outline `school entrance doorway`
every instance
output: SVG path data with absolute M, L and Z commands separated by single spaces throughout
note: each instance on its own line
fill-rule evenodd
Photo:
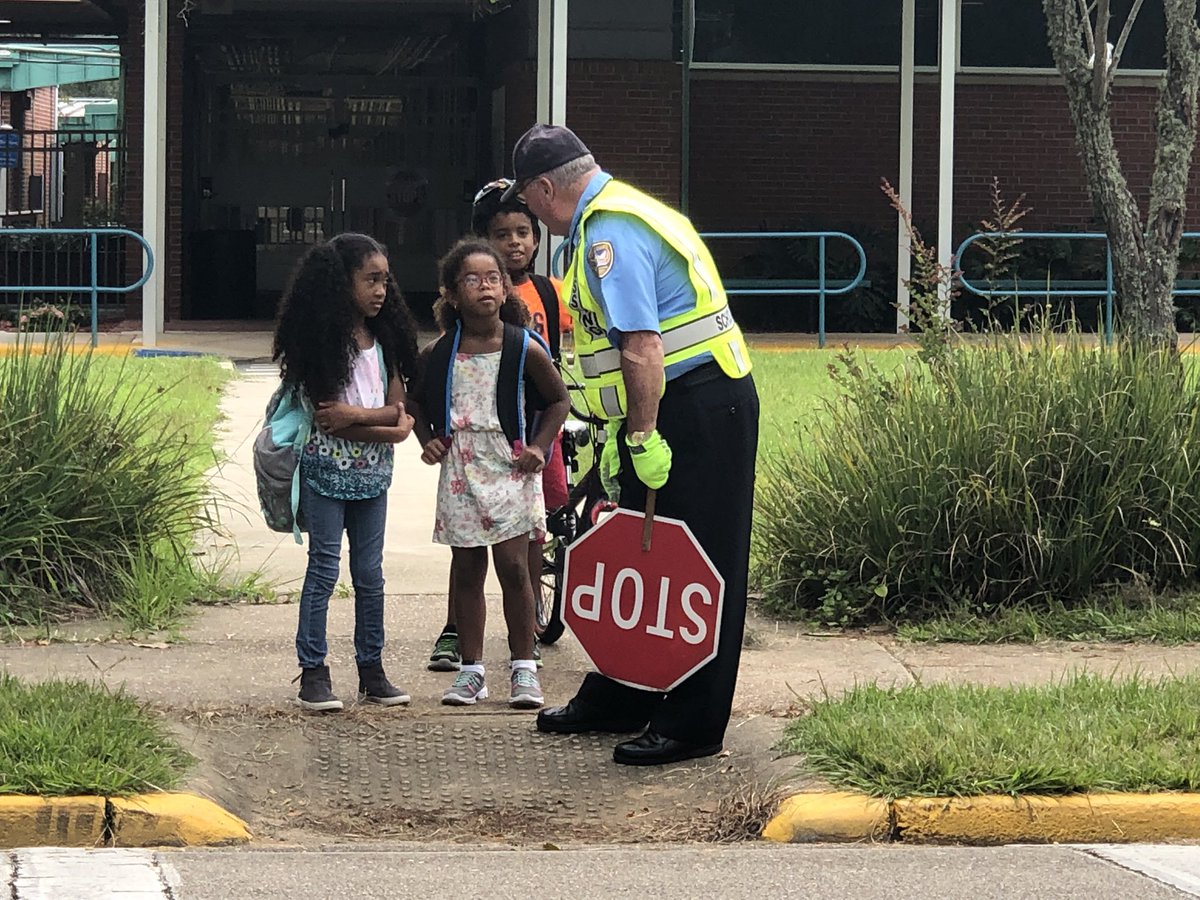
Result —
M 185 167 L 185 319 L 271 319 L 296 262 L 310 246 L 347 229 L 369 233 L 387 247 L 392 270 L 417 307 L 436 290 L 435 257 L 469 226 L 469 200 L 480 179 L 480 159 L 487 159 L 489 110 L 482 105 L 480 31 L 460 4 L 443 3 L 449 13 L 406 17 L 372 3 L 331 5 L 239 3 L 237 16 L 199 16 L 187 33 Z

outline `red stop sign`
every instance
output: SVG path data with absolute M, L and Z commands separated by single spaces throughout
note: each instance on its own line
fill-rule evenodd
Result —
M 631 686 L 664 692 L 672 689 L 716 655 L 723 604 L 724 581 L 684 522 L 669 518 L 654 518 L 651 551 L 642 551 L 643 515 L 620 508 L 566 549 L 562 615 L 595 667 L 604 675 Z

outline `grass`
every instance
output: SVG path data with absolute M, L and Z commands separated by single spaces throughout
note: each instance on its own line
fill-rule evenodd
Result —
M 142 404 L 154 397 L 147 413 L 162 433 L 181 434 L 194 450 L 195 474 L 204 473 L 215 461 L 216 425 L 220 418 L 219 405 L 224 387 L 236 376 L 233 370 L 214 357 L 180 357 L 126 358 L 97 355 L 92 358 L 90 372 L 99 380 L 113 385 L 117 400 L 131 399 Z
M 1054 684 L 1035 687 L 986 687 L 970 685 L 916 685 L 893 690 L 870 685 L 857 687 L 840 698 L 818 701 L 811 713 L 789 724 L 782 743 L 784 751 L 804 755 L 806 767 L 838 786 L 888 798 L 907 796 L 964 796 L 984 794 L 1059 794 L 1108 791 L 1194 791 L 1200 788 L 1200 676 L 1153 681 L 1142 677 L 1118 679 L 1078 673 Z
M 969 610 L 951 612 L 923 622 L 898 624 L 895 632 L 899 638 L 915 642 L 1004 643 L 1033 643 L 1050 640 L 1092 642 L 1143 642 L 1169 645 L 1200 642 L 1200 597 L 1193 593 L 1153 594 L 1131 601 L 1119 593 L 1110 592 L 1093 596 L 1082 605 L 1070 607 L 1060 603 L 1051 603 L 1042 608 L 1005 608 L 985 616 Z
M 759 349 L 752 351 L 753 373 L 761 405 L 759 455 L 763 458 L 776 455 L 782 450 L 804 444 L 806 431 L 821 412 L 823 401 L 836 393 L 837 389 L 829 374 L 829 366 L 836 363 L 835 350 L 812 350 L 782 351 Z M 899 364 L 910 351 L 900 348 L 884 351 L 863 351 L 881 372 L 889 372 Z
M 73 795 L 121 795 L 176 787 L 194 760 L 175 740 L 167 726 L 127 695 L 80 681 L 51 681 L 29 685 L 0 672 L 0 794 Z

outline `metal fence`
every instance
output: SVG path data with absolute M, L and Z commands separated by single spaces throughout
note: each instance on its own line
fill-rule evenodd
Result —
M 1058 298 L 1093 298 L 1103 303 L 1103 334 L 1105 343 L 1112 343 L 1114 328 L 1115 291 L 1111 248 L 1106 234 L 1093 232 L 982 232 L 970 236 L 959 245 L 955 258 L 960 269 L 966 251 L 979 241 L 1012 239 L 1023 240 L 1052 240 L 1105 241 L 1105 271 L 1103 279 L 1061 279 L 1049 275 L 1044 279 L 1034 281 L 1017 279 L 998 287 L 983 288 L 973 282 L 964 274 L 960 273 L 959 282 L 964 290 L 986 299 L 1034 297 L 1047 299 Z M 1178 280 L 1172 294 L 1176 297 L 1200 297 L 1200 282 L 1193 280 Z M 1183 239 L 1200 239 L 1200 232 L 1184 232 Z
M 82 305 L 85 297 L 90 307 L 92 346 L 97 344 L 100 296 L 123 302 L 119 296 L 138 289 L 146 283 L 153 269 L 154 259 L 150 246 L 140 234 L 126 229 L 101 228 L 69 229 L 1 228 L 0 237 L 0 295 L 14 295 L 16 303 L 27 309 L 46 304 L 61 306 Z M 123 274 L 129 241 L 135 241 L 141 248 L 145 261 L 140 277 L 130 284 L 127 277 L 112 278 L 112 263 L 119 263 Z M 46 245 L 53 245 L 53 252 L 45 252 Z M 53 261 L 53 268 L 47 268 L 47 261 Z
M 767 297 L 798 296 L 813 296 L 818 298 L 818 346 L 824 348 L 826 340 L 826 302 L 828 297 L 844 295 L 865 284 L 867 261 L 865 250 L 857 239 L 847 233 L 835 231 L 812 231 L 808 232 L 704 232 L 699 235 L 707 241 L 738 241 L 756 243 L 767 240 L 815 241 L 817 252 L 815 263 L 816 278 L 803 278 L 784 276 L 753 278 L 722 278 L 728 296 L 758 296 Z M 830 241 L 846 243 L 857 258 L 857 272 L 851 277 L 837 278 L 830 275 L 828 247 Z M 562 270 L 562 256 L 566 245 L 562 242 L 556 250 L 551 261 L 552 271 L 558 276 Z
M 16 146 L 6 152 L 0 172 L 0 226 L 23 227 L 108 227 L 121 225 L 126 153 L 121 131 L 108 130 L 60 129 L 51 131 L 31 130 L 16 133 Z

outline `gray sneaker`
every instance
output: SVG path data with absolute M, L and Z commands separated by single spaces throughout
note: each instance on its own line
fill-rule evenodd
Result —
M 511 674 L 511 691 L 509 705 L 514 708 L 525 709 L 536 709 L 544 705 L 544 696 L 536 672 L 522 668 L 513 670 Z
M 442 701 L 444 705 L 460 706 L 465 705 L 474 705 L 477 701 L 487 699 L 488 693 L 483 675 L 473 672 L 460 671 L 451 687 L 443 694 Z

